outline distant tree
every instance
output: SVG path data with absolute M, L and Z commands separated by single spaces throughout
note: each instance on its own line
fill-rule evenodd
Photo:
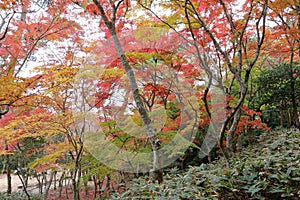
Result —
M 291 119 L 296 126 L 300 127 L 298 116 L 298 103 L 296 100 L 297 97 L 295 93 L 293 88 L 296 88 L 295 83 L 295 79 L 291 79 L 294 72 L 296 62 L 300 59 L 300 43 L 299 39 L 300 21 L 300 6 L 298 1 L 290 0 L 284 1 L 276 0 L 274 1 L 270 1 L 269 7 L 269 11 L 268 15 L 271 22 L 272 20 L 272 25 L 266 35 L 266 44 L 267 48 L 265 50 L 270 57 L 275 58 L 275 65 L 280 65 L 284 63 L 290 63 L 286 66 L 290 66 L 286 70 L 288 71 L 290 79 L 290 82 L 289 82 L 291 90 L 290 96 L 292 110 L 291 115 Z
M 279 65 L 272 69 L 268 69 L 262 72 L 258 78 L 255 81 L 258 86 L 257 90 L 258 94 L 255 100 L 258 106 L 257 110 L 261 110 L 264 107 L 275 107 L 279 109 L 280 113 L 280 117 L 281 121 L 279 125 L 283 126 L 283 120 L 285 115 L 287 116 L 288 122 L 288 126 L 289 128 L 292 124 L 296 125 L 297 123 L 294 118 L 288 117 L 294 113 L 294 109 L 293 102 L 299 101 L 300 91 L 299 86 L 300 88 L 300 80 L 296 78 L 298 77 L 293 75 L 290 64 L 288 63 L 284 63 Z M 292 111 L 293 112 L 289 112 L 289 111 L 291 107 Z M 284 115 L 284 111 L 288 112 Z

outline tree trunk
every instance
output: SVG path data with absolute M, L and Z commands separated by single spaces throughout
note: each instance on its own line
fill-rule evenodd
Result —
M 61 196 L 62 191 L 63 187 L 63 184 L 65 173 L 66 172 L 63 172 L 60 178 L 58 183 L 59 191 L 59 199 Z
M 80 163 L 83 151 L 83 145 L 81 142 L 80 146 L 81 145 L 77 151 L 76 149 L 77 154 L 74 161 L 74 168 L 71 174 L 72 185 L 73 195 L 73 200 L 80 200 L 79 183 L 81 176 L 81 163 Z
M 55 172 L 51 172 L 50 178 L 48 182 L 46 178 L 45 183 L 45 187 L 44 200 L 47 200 L 48 193 L 50 189 L 53 179 L 55 175 Z
M 242 133 L 240 133 L 237 137 L 236 147 L 236 151 L 239 152 L 241 152 L 242 148 Z
M 234 116 L 233 122 L 230 129 L 227 134 L 226 144 L 227 148 L 231 154 L 232 153 L 235 152 L 236 148 L 237 136 L 235 134 L 235 130 L 238 125 L 239 120 L 241 115 L 241 106 L 237 111 L 235 115 Z
M 292 121 L 297 128 L 300 128 L 298 116 L 298 112 L 297 108 L 298 106 L 296 101 L 295 88 L 295 79 L 296 78 L 292 77 L 291 86 L 292 95 L 291 93 L 292 106 L 293 110 L 292 111 Z
M 130 88 L 140 116 L 141 117 L 145 127 L 147 135 L 151 142 L 153 154 L 153 166 L 152 173 L 154 181 L 158 181 L 160 184 L 163 180 L 163 177 L 161 161 L 161 153 L 160 151 L 161 147 L 161 143 L 152 124 L 151 120 L 149 117 L 139 93 L 137 84 L 134 73 L 126 57 L 118 37 L 116 33 L 115 26 L 115 21 L 110 21 L 107 16 L 105 12 L 103 7 L 98 0 L 92 0 L 96 5 L 105 24 L 109 30 L 112 36 L 113 41 L 115 45 L 115 48 L 122 63 L 124 68 L 130 84 Z M 114 4 L 110 6 L 115 7 Z M 114 9 L 113 12 L 117 12 Z M 114 19 L 117 16 L 113 16 Z
M 27 190 L 27 187 L 23 177 L 22 178 L 22 174 L 21 176 L 19 171 L 17 171 L 17 174 L 22 184 L 23 188 L 24 191 L 28 199 L 29 200 L 31 200 L 31 198 Z
M 92 177 L 92 178 L 94 185 L 94 199 L 96 199 L 97 195 L 98 188 L 97 185 L 97 180 L 95 176 Z M 100 189 L 99 188 L 99 190 L 100 190 Z
M 114 42 L 119 56 L 124 67 L 130 83 L 132 93 L 139 112 L 145 127 L 147 135 L 149 138 L 151 142 L 153 153 L 153 169 L 152 174 L 154 181 L 158 181 L 160 184 L 163 180 L 163 176 L 162 172 L 161 159 L 160 151 L 161 145 L 160 141 L 153 126 L 145 108 L 139 93 L 138 88 L 136 81 L 135 76 L 126 58 L 119 40 L 114 29 L 113 29 L 112 33 Z
M 249 147 L 251 144 L 252 146 L 252 129 L 249 125 L 247 128 L 247 137 Z
M 57 176 L 57 171 L 55 171 L 54 174 L 54 190 L 58 189 L 57 188 L 56 183 L 57 183 L 57 179 L 56 174 Z
M 287 108 L 287 127 L 288 129 L 292 127 L 291 126 L 292 122 L 291 123 L 292 119 L 291 121 L 291 115 L 290 110 L 291 109 Z
M 11 170 L 10 159 L 10 155 L 8 154 L 6 155 L 6 159 L 7 175 L 7 194 L 10 195 L 12 191 L 12 187 L 11 176 Z M 6 150 L 8 150 L 8 146 L 6 144 Z
M 76 161 L 76 163 L 74 169 L 72 173 L 72 184 L 73 196 L 73 200 L 80 200 L 79 189 L 80 172 L 80 167 Z
M 280 113 L 280 130 L 283 130 L 283 121 L 284 117 L 283 113 L 283 109 L 280 105 L 279 109 Z

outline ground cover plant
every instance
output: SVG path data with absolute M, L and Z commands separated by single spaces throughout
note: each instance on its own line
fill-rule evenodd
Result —
M 300 199 L 300 147 L 300 132 L 290 131 L 279 131 L 277 132 L 266 132 L 261 135 L 259 139 L 260 142 L 256 145 L 251 145 L 240 153 L 230 159 L 229 163 L 223 158 L 210 164 L 203 164 L 199 166 L 192 166 L 186 171 L 180 171 L 177 169 L 170 169 L 164 178 L 164 184 L 151 183 L 145 176 L 134 180 L 124 193 L 112 195 L 113 199 L 130 199 L 134 198 L 141 199 L 219 199 L 288 199 Z

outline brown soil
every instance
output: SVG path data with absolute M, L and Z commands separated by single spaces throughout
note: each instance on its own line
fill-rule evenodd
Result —
M 59 197 L 59 189 L 53 190 L 55 189 L 51 189 L 49 192 L 47 200 L 60 200 L 73 199 L 73 194 L 71 189 L 69 186 L 66 190 L 66 187 L 64 187 L 61 194 L 61 197 Z M 89 188 L 87 195 L 85 191 L 86 190 L 81 189 L 80 192 L 80 199 L 83 200 L 93 200 L 94 198 L 94 192 L 93 188 Z M 99 197 L 99 194 L 97 194 L 97 197 Z

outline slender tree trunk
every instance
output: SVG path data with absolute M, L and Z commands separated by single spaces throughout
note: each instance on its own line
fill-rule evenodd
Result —
M 290 83 L 291 95 L 292 109 L 292 113 L 291 117 L 292 125 L 299 127 L 299 123 L 297 107 L 298 107 L 296 100 L 295 89 L 295 80 L 296 80 L 293 76 L 293 68 L 294 56 L 294 52 L 292 52 L 290 58 L 289 68 L 290 68 L 289 72 L 290 76 Z
M 236 151 L 239 152 L 241 152 L 242 148 L 242 133 L 240 133 L 237 137 L 236 147 Z M 248 134 L 248 129 L 247 132 Z
M 293 110 L 292 111 L 292 120 L 294 124 L 297 128 L 300 128 L 299 124 L 298 113 L 297 107 L 298 107 L 296 100 L 295 89 L 295 80 L 292 76 L 291 87 L 292 95 L 291 93 L 292 106 Z
M 81 176 L 81 165 L 80 161 L 82 156 L 83 150 L 83 146 L 80 146 L 80 147 L 75 158 L 74 168 L 72 174 L 71 173 L 73 196 L 73 200 L 80 200 L 79 184 Z
M 11 168 L 10 159 L 10 155 L 8 154 L 6 155 L 6 159 L 7 175 L 7 194 L 9 194 L 10 195 L 12 191 L 12 187 L 11 176 Z M 6 144 L 6 148 L 8 151 L 8 147 Z
M 29 200 L 31 200 L 31 198 L 27 190 L 27 187 L 25 181 L 24 183 L 24 179 L 20 174 L 18 170 L 17 174 L 22 184 L 23 188 L 24 191 L 28 199 Z
M 290 110 L 291 109 L 287 108 L 287 124 L 288 122 L 287 127 L 288 129 L 291 128 L 291 122 L 292 124 L 291 119 L 291 115 Z
M 156 179 L 160 184 L 163 180 L 162 168 L 161 164 L 160 153 L 161 144 L 159 138 L 158 138 L 150 119 L 145 108 L 139 93 L 138 88 L 136 81 L 135 76 L 126 58 L 121 45 L 118 37 L 117 36 L 115 31 L 113 29 L 112 33 L 114 42 L 116 46 L 117 51 L 121 59 L 123 65 L 126 71 L 127 76 L 128 76 L 131 87 L 131 91 L 133 94 L 134 99 L 137 105 L 137 107 L 143 122 L 144 123 L 147 134 L 151 142 L 153 153 L 153 178 L 156 182 Z
M 134 73 L 126 57 L 115 29 L 115 21 L 113 20 L 110 21 L 106 14 L 102 5 L 98 0 L 93 0 L 94 4 L 95 3 L 106 26 L 109 30 L 112 36 L 113 41 L 115 45 L 115 48 L 121 61 L 126 72 L 126 74 L 129 80 L 130 86 L 131 91 L 139 113 L 141 117 L 145 127 L 147 135 L 151 142 L 153 154 L 153 172 L 152 174 L 154 181 L 158 181 L 160 184 L 163 180 L 163 177 L 161 161 L 161 153 L 160 151 L 161 147 L 161 143 L 157 135 L 150 118 L 149 117 L 139 93 L 137 84 Z M 115 20 L 117 10 L 111 11 L 115 14 L 113 17 Z M 112 2 L 112 7 L 115 8 Z
M 283 113 L 283 109 L 280 105 L 279 109 L 280 113 L 280 130 L 284 129 L 283 128 L 283 120 L 284 116 Z
M 51 172 L 51 173 L 49 181 L 45 181 L 45 187 L 44 200 L 47 200 L 48 193 L 52 184 L 53 179 L 55 175 L 55 172 Z
M 247 135 L 248 145 L 251 145 L 252 143 L 252 129 L 249 125 L 247 128 Z
M 67 183 L 67 180 L 65 180 L 65 187 L 66 199 L 69 199 L 68 191 L 69 181 Z
M 233 118 L 233 123 L 232 121 L 231 127 L 227 134 L 226 143 L 227 148 L 231 154 L 232 153 L 235 151 L 236 147 L 236 143 L 237 139 L 235 133 L 236 128 L 238 125 L 239 119 L 240 121 L 241 111 L 241 105 L 236 112 Z M 247 93 L 243 94 L 246 95 L 246 94 Z
M 58 183 L 59 191 L 59 197 L 60 199 L 61 195 L 63 187 L 63 181 L 65 174 L 65 172 L 63 172 L 60 178 Z
M 75 166 L 75 168 L 72 173 L 72 184 L 73 196 L 73 200 L 78 200 L 80 199 L 79 194 L 79 190 L 77 182 L 78 168 L 78 166 Z
M 39 193 L 42 194 L 42 188 L 43 186 L 39 176 L 40 176 L 37 172 L 36 174 L 36 179 L 38 183 Z
M 57 188 L 56 184 L 57 182 L 57 171 L 55 171 L 54 174 L 54 190 L 58 189 Z
M 97 187 L 98 189 L 97 184 L 97 180 L 95 176 L 92 177 L 92 178 L 94 185 L 94 199 L 96 199 L 97 195 L 97 189 L 98 191 Z M 99 188 L 99 190 L 100 190 L 100 189 Z

